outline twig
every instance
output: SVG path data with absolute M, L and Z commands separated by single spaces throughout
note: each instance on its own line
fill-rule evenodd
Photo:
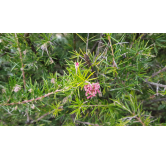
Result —
M 101 58 L 106 59 L 107 62 L 107 56 L 106 56 L 108 48 L 109 42 L 108 43 L 103 52 L 100 56 L 97 57 L 97 61 L 98 60 Z M 95 62 L 95 57 L 94 60 Z M 108 68 L 108 65 L 107 66 Z
M 149 122 L 152 123 L 157 120 L 158 120 L 158 118 Z
M 55 111 L 55 109 L 53 110 L 52 111 L 45 114 L 40 117 L 36 120 L 31 121 L 31 123 L 34 123 L 40 120 L 46 116 L 50 114 Z
M 166 70 L 166 67 L 164 67 L 164 68 L 155 73 L 152 74 L 152 76 L 144 80 L 148 83 L 148 79 L 151 78 L 155 77 L 157 75 L 162 72 Z M 153 85 L 153 84 L 152 83 L 152 85 Z
M 102 106 L 109 106 L 107 105 L 83 105 L 80 107 L 89 107 Z
M 162 87 L 166 88 L 166 85 L 156 83 L 147 81 L 147 80 L 144 81 L 147 83 L 158 87 Z
M 136 117 L 137 120 L 144 126 L 146 126 L 142 121 L 140 118 L 141 117 Z
M 17 41 L 17 45 L 20 55 L 20 56 L 22 67 L 21 69 L 23 77 L 24 89 L 26 88 L 25 76 L 23 63 L 22 58 L 21 50 L 19 46 L 19 43 L 18 38 L 16 32 L 15 35 Z
M 92 54 L 94 52 L 99 42 L 100 41 L 96 41 L 94 45 L 90 51 Z
M 166 67 L 164 67 L 164 68 L 153 74 L 152 75 L 152 76 L 146 79 L 145 80 L 146 83 L 156 86 L 157 94 L 158 96 L 158 89 L 159 87 L 163 87 L 165 90 L 166 86 L 166 85 L 156 83 L 152 82 L 149 82 L 148 79 L 151 78 L 155 77 L 157 75 L 162 72 L 166 70 Z M 151 103 L 154 102 L 156 102 L 161 101 L 166 99 L 164 98 L 161 99 L 153 100 L 152 99 Z M 144 101 L 143 103 L 145 103 Z
M 131 42 L 130 47 L 131 50 L 133 44 L 135 43 L 133 42 Z
M 121 46 L 121 44 L 130 43 L 128 42 L 120 42 L 116 43 L 116 45 L 120 44 Z
M 7 106 L 11 105 L 22 104 L 34 101 L 39 100 L 41 100 L 43 98 L 50 96 L 50 95 L 55 93 L 58 92 L 63 91 L 63 90 L 68 88 L 64 88 L 64 89 L 53 91 L 55 92 L 51 92 L 47 94 L 45 94 L 45 95 L 34 99 L 22 101 L 22 102 L 11 103 L 9 104 L 4 104 L 0 105 L 1 106 Z
M 1 57 L 5 55 L 6 54 L 8 54 L 6 52 L 1 55 L 0 56 Z
M 103 33 L 101 33 L 100 36 L 100 42 L 99 40 L 97 51 L 95 56 L 96 58 L 99 54 L 99 51 L 101 44 Z
M 76 33 L 73 33 L 73 40 L 74 48 L 74 52 L 76 49 Z
M 148 102 L 144 101 L 143 100 L 143 104 L 150 103 L 150 104 L 153 103 L 161 101 L 166 101 L 166 98 L 161 98 L 153 100 L 152 100 Z
M 113 67 L 114 67 L 118 68 L 116 63 L 114 57 L 113 49 L 110 37 L 110 36 L 109 34 L 108 39 L 110 43 L 112 53 L 113 59 Z
M 88 65 L 89 69 L 92 65 L 91 61 L 88 55 L 86 54 L 84 54 L 84 58 L 86 62 L 86 64 Z M 93 72 L 93 71 L 92 70 L 92 72 Z
M 86 54 L 84 54 L 84 57 L 88 66 L 91 67 L 91 65 L 92 65 L 88 55 L 87 53 L 88 45 L 89 33 L 88 33 L 87 37 L 86 50 Z
M 147 34 L 148 33 L 143 33 L 137 38 L 140 38 L 140 40 L 144 38 L 142 37 L 145 37 Z
M 10 109 L 7 109 L 2 106 L 3 109 L 8 112 L 8 114 L 12 115 L 12 113 L 8 110 Z
M 114 61 L 114 55 L 112 45 L 111 40 L 109 35 L 108 38 L 111 48 L 113 59 Z
M 69 98 L 71 98 L 71 97 L 73 93 L 73 90 L 70 95 L 69 95 L 64 98 L 63 97 L 62 104 L 63 105 L 67 103 Z
M 138 116 L 136 115 L 132 117 L 128 117 L 122 118 L 122 122 L 123 121 L 127 119 L 131 120 L 130 121 Z
M 75 121 L 77 123 L 87 124 L 88 125 L 99 126 L 98 124 L 94 124 L 87 122 Z
M 86 50 L 86 55 L 87 53 L 88 45 L 89 33 L 88 33 L 87 37 Z
M 93 78 L 97 77 L 97 74 L 96 74 L 91 62 L 91 61 L 88 55 L 86 54 L 84 54 L 84 58 L 86 62 L 86 63 L 90 69 L 91 66 L 91 72 L 94 72 L 92 76 Z
M 26 109 L 27 121 L 28 124 L 30 120 L 28 112 L 28 109 Z
M 150 78 L 152 78 L 159 74 L 160 73 L 166 70 L 166 67 L 164 67 L 164 68 L 153 74 L 152 75 Z M 148 77 L 148 79 L 149 79 L 149 78 Z
M 96 41 L 94 45 L 90 51 L 92 53 L 95 51 L 97 46 L 100 41 L 99 39 L 98 41 Z M 105 35 L 104 33 L 102 36 L 102 39 Z

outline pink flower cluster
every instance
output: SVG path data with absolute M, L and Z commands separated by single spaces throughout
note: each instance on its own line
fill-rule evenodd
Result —
M 93 83 L 91 84 L 90 82 L 89 84 L 84 86 L 85 92 L 86 90 L 85 96 L 88 96 L 87 99 L 91 98 L 96 96 L 97 92 L 100 93 L 102 93 L 98 90 L 100 89 L 100 84 L 98 83 Z
M 13 90 L 15 92 L 19 92 L 17 91 L 21 90 L 21 86 L 16 84 Z

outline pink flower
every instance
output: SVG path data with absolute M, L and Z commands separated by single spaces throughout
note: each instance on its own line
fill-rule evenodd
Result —
M 16 84 L 13 90 L 15 92 L 19 92 L 17 91 L 21 90 L 21 86 Z
M 33 110 L 35 107 L 35 105 L 33 103 L 31 107 Z
M 30 92 L 32 92 L 32 89 L 27 90 Z
M 23 54 L 26 55 L 26 50 L 25 51 L 24 49 Z
M 84 86 L 85 92 L 86 90 L 85 96 L 87 96 L 87 99 L 95 97 L 98 92 L 99 94 L 102 92 L 99 91 L 100 87 L 100 84 L 98 83 L 93 83 L 91 84 L 90 82 L 89 84 Z
M 77 74 L 77 70 L 79 66 L 79 64 L 80 63 L 76 62 L 75 63 L 76 74 Z
M 53 77 L 51 80 L 51 83 L 55 84 L 55 79 Z
M 75 65 L 78 69 L 79 66 L 79 63 L 77 62 L 76 61 Z

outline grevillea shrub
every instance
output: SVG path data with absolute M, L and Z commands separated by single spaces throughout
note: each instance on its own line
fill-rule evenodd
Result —
M 115 34 L 105 33 L 99 34 L 95 33 L 87 34 L 63 34 L 39 33 L 35 34 L 25 33 L 14 33 L 10 34 L 0 33 L 0 124 L 4 125 L 90 125 L 100 126 L 106 125 L 113 126 L 118 125 L 122 126 L 127 125 L 141 126 L 152 125 L 165 125 L 166 119 L 165 111 L 166 109 L 165 97 L 166 79 L 166 66 L 165 46 L 166 40 L 166 34 Z

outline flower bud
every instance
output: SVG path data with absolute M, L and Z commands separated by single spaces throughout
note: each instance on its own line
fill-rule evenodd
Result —
M 51 83 L 55 84 L 55 79 L 53 77 L 51 80 Z
M 79 66 L 79 64 L 80 63 L 76 62 L 75 63 L 76 74 L 77 74 L 77 70 Z

